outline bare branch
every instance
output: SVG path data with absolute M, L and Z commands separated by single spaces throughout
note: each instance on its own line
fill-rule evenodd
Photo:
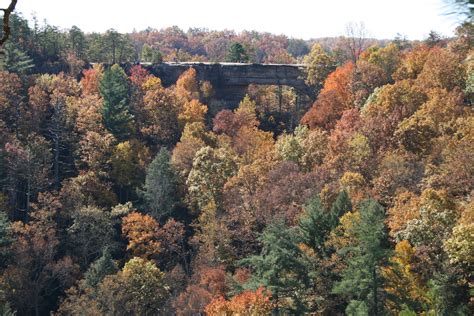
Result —
M 9 6 L 5 9 L 0 9 L 4 12 L 3 19 L 3 34 L 1 38 L 0 39 L 0 48 L 4 46 L 3 45 L 9 37 L 10 35 L 11 30 L 9 25 L 9 21 L 11 13 L 13 12 L 17 3 L 17 0 L 11 0 L 11 2 Z

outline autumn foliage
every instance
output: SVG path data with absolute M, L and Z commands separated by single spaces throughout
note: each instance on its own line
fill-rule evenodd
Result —
M 33 68 L 23 56 L 20 63 L 0 72 L 0 314 L 13 315 L 290 315 L 469 315 L 474 306 L 472 298 L 474 149 L 472 24 L 461 25 L 452 39 L 442 39 L 433 34 L 425 41 L 408 41 L 399 38 L 379 43 L 364 38 L 358 48 L 351 39 L 317 40 L 310 52 L 307 42 L 266 33 L 195 30 L 184 32 L 176 27 L 124 35 L 112 30 L 102 33 L 83 34 L 76 26 L 65 32 L 51 28 L 28 31 L 18 16 L 14 26 L 25 28 L 15 39 L 16 49 L 32 55 Z M 160 79 L 154 66 L 120 64 L 137 58 L 148 61 L 217 61 L 225 59 L 289 63 L 307 62 L 308 97 L 290 87 L 251 85 L 236 107 L 221 101 L 211 83 L 191 66 L 171 86 Z M 81 61 L 102 61 L 91 68 L 81 69 Z

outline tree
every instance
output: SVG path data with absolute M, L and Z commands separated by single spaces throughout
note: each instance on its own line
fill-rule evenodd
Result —
M 184 103 L 183 110 L 179 113 L 178 118 L 180 123 L 184 126 L 189 123 L 198 122 L 204 122 L 206 113 L 207 113 L 208 109 L 206 105 L 202 104 L 197 100 L 194 99 Z
M 299 232 L 300 232 L 303 243 L 316 251 L 321 255 L 324 255 L 325 249 L 323 248 L 325 240 L 332 229 L 331 217 L 328 211 L 324 209 L 318 196 L 314 196 L 310 200 L 305 208 L 305 213 L 301 217 L 298 223 Z
M 331 231 L 339 225 L 339 218 L 347 212 L 352 211 L 352 205 L 348 195 L 345 191 L 341 191 L 338 195 L 330 210 L 326 210 L 321 203 L 320 199 L 317 195 L 311 198 L 305 208 L 305 211 L 300 218 L 298 224 L 299 232 L 303 243 L 311 248 L 323 257 L 329 255 L 328 249 L 325 249 L 326 245 L 326 241 Z
M 225 59 L 229 62 L 243 63 L 249 61 L 249 57 L 243 45 L 239 43 L 235 42 L 230 46 Z
M 145 115 L 141 124 L 140 131 L 148 142 L 156 146 L 161 145 L 169 146 L 176 143 L 179 138 L 181 127 L 178 120 L 179 108 L 179 102 L 177 102 L 176 97 L 170 90 L 163 87 L 159 78 L 153 77 L 149 77 L 142 86 L 145 92 L 143 99 Z
M 390 311 L 397 313 L 402 311 L 406 307 L 415 312 L 420 313 L 427 310 L 426 306 L 432 303 L 429 295 L 427 286 L 423 282 L 420 276 L 416 272 L 414 268 L 416 259 L 415 250 L 408 241 L 404 240 L 396 244 L 394 254 L 390 259 L 390 266 L 382 268 L 382 274 L 386 280 L 385 291 L 389 294 L 387 305 Z
M 102 256 L 92 263 L 84 275 L 85 283 L 90 287 L 94 287 L 104 279 L 107 275 L 111 275 L 115 274 L 118 270 L 117 264 L 115 262 L 112 258 L 109 250 L 107 247 L 102 250 Z
M 7 299 L 19 313 L 40 315 L 54 307 L 50 305 L 63 291 L 72 285 L 77 268 L 69 256 L 61 256 L 59 248 L 60 241 L 58 237 L 57 226 L 53 218 L 61 207 L 56 198 L 49 195 L 44 195 L 39 198 L 40 203 L 35 206 L 28 223 L 16 222 L 12 224 L 13 235 L 16 240 L 11 246 L 12 261 L 3 272 L 2 276 L 7 288 Z M 23 263 L 19 266 L 17 262 Z
M 163 56 L 162 52 L 155 48 L 147 44 L 144 44 L 143 49 L 142 47 L 141 60 L 144 62 L 157 63 L 161 63 L 163 60 Z
M 229 153 L 224 149 L 213 149 L 210 147 L 203 147 L 197 152 L 193 161 L 193 166 L 188 176 L 187 182 L 188 190 L 187 200 L 192 210 L 197 213 L 205 208 L 212 203 L 216 206 L 218 210 L 222 210 L 223 202 L 223 191 L 224 185 L 229 177 L 233 176 L 236 171 L 236 165 Z
M 118 65 L 114 65 L 105 71 L 100 81 L 99 90 L 103 100 L 102 114 L 104 125 L 117 139 L 122 140 L 130 138 L 134 132 L 134 118 L 129 109 L 129 88 L 128 79 L 122 68 Z
M 264 315 L 269 315 L 273 309 L 273 305 L 271 302 L 271 293 L 262 287 L 254 291 L 245 291 L 235 296 L 229 300 L 225 300 L 222 296 L 215 298 L 206 306 L 205 311 L 208 316 L 228 315 L 247 315 L 251 316 Z
M 320 44 L 314 44 L 311 49 L 310 53 L 305 57 L 304 61 L 307 66 L 307 72 L 306 83 L 315 87 L 317 94 L 322 87 L 328 75 L 336 69 L 336 61 L 334 57 L 328 53 L 324 51 Z
M 27 215 L 30 210 L 31 203 L 36 197 L 36 195 L 46 187 L 49 181 L 48 175 L 51 167 L 51 154 L 49 149 L 49 145 L 44 138 L 36 135 L 30 135 L 22 145 L 16 138 L 11 142 L 7 142 L 4 147 L 6 172 L 6 185 L 10 194 L 10 203 L 17 211 L 21 209 L 25 210 Z M 14 217 L 19 218 L 19 214 L 17 212 Z
M 172 154 L 171 162 L 176 171 L 180 183 L 185 184 L 188 175 L 192 168 L 194 156 L 199 150 L 207 145 L 206 142 L 207 138 L 204 124 L 195 123 L 186 125 L 179 141 L 174 148 Z
M 136 188 L 143 183 L 143 179 L 145 178 L 145 167 L 150 159 L 150 154 L 149 149 L 137 140 L 133 138 L 132 140 L 119 143 L 115 146 L 110 159 L 110 164 L 112 168 L 110 172 L 111 177 L 119 187 L 119 198 L 122 202 L 127 201 L 130 195 L 136 193 Z
M 95 207 L 88 206 L 90 207 L 83 207 L 74 211 L 72 215 L 73 223 L 68 229 L 67 231 L 70 236 L 70 241 L 71 245 L 74 245 L 73 252 L 77 254 L 79 261 L 83 267 L 89 266 L 90 262 L 98 257 L 104 248 L 113 246 L 113 239 L 114 235 L 112 219 L 108 211 Z
M 331 223 L 332 227 L 335 228 L 339 223 L 339 218 L 348 212 L 351 212 L 353 208 L 352 209 L 352 204 L 351 200 L 347 191 L 343 190 L 344 191 L 340 191 L 331 207 L 330 211 Z
M 13 12 L 15 9 L 17 2 L 17 0 L 11 0 L 10 3 L 7 8 L 1 9 L 0 10 L 3 11 L 2 26 L 2 34 L 0 38 L 0 70 L 3 70 L 3 61 L 4 57 L 3 46 L 10 36 L 11 32 L 10 21 L 10 17 Z
M 325 128 L 332 127 L 334 123 L 341 115 L 343 111 L 353 107 L 353 101 L 354 97 L 351 88 L 353 79 L 354 65 L 352 62 L 348 62 L 341 66 L 340 66 L 328 76 L 324 83 L 324 86 L 319 95 L 316 101 L 308 112 L 301 118 L 301 123 L 309 125 L 311 129 L 318 126 Z
M 357 22 L 349 22 L 345 27 L 345 37 L 343 37 L 343 42 L 346 48 L 353 63 L 354 63 L 355 65 L 361 54 L 367 47 L 367 32 L 365 26 L 363 22 L 355 23 Z
M 431 30 L 428 35 L 426 39 L 424 41 L 426 45 L 430 47 L 434 47 L 438 45 L 442 40 L 441 35 L 435 31 L 433 30 Z
M 129 241 L 126 249 L 131 252 L 132 256 L 145 258 L 146 259 L 152 258 L 161 252 L 161 244 L 158 238 L 158 233 L 159 225 L 153 218 L 148 215 L 143 215 L 137 212 L 133 212 L 122 218 L 122 233 Z
M 228 290 L 226 283 L 226 273 L 223 266 L 205 266 L 199 265 L 195 271 L 191 279 L 191 284 L 187 286 L 185 290 L 181 293 L 173 303 L 175 309 L 178 315 L 195 315 L 204 312 L 205 307 L 209 304 L 214 297 L 223 296 Z
M 176 202 L 176 183 L 174 167 L 170 164 L 171 156 L 167 148 L 162 148 L 147 168 L 144 187 L 140 192 L 146 203 L 148 212 L 159 222 L 162 217 L 171 213 Z
M 262 243 L 262 250 L 260 254 L 251 256 L 239 261 L 240 265 L 248 267 L 252 269 L 252 275 L 250 279 L 243 288 L 255 290 L 262 286 L 271 291 L 273 300 L 277 310 L 280 308 L 302 312 L 301 292 L 309 282 L 307 275 L 306 265 L 302 259 L 303 254 L 297 243 L 296 235 L 293 229 L 289 228 L 280 220 L 268 226 L 258 240 Z M 292 306 L 287 306 L 286 299 L 290 297 L 293 301 Z
M 93 288 L 89 287 L 83 283 L 77 288 L 73 288 L 68 291 L 68 296 L 62 303 L 59 310 L 60 315 L 80 314 L 85 313 L 108 315 L 147 315 L 166 314 L 165 303 L 169 295 L 169 287 L 165 282 L 164 275 L 154 263 L 140 258 L 133 258 L 126 263 L 122 270 L 115 274 L 107 275 Z
M 102 78 L 103 74 L 103 68 L 101 64 L 95 64 L 92 69 L 86 69 L 82 71 L 83 76 L 80 82 L 82 89 L 83 94 L 87 95 L 91 94 L 98 95 L 100 94 L 99 90 L 100 82 Z
M 131 44 L 128 36 L 118 33 L 115 29 L 110 29 L 101 37 L 100 46 L 105 54 L 103 61 L 106 61 L 112 64 L 119 63 L 126 61 L 130 61 L 133 48 Z
M 6 43 L 4 53 L 5 54 L 4 67 L 7 71 L 24 75 L 30 72 L 33 67 L 35 66 L 32 59 L 23 51 L 19 49 L 12 43 Z
M 343 250 L 350 251 L 352 255 L 349 259 L 347 268 L 343 272 L 342 279 L 334 288 L 334 293 L 346 296 L 349 300 L 349 304 L 346 310 L 347 314 L 353 314 L 354 310 L 366 309 L 370 315 L 378 315 L 383 313 L 383 303 L 385 296 L 383 289 L 384 279 L 381 273 L 381 269 L 386 263 L 389 254 L 384 223 L 385 219 L 384 209 L 375 200 L 366 200 L 360 206 L 360 220 L 353 228 L 353 233 L 356 240 L 356 244 Z
M 13 237 L 12 233 L 11 224 L 6 213 L 0 210 L 0 268 L 3 268 L 10 256 L 9 252 L 9 248 L 13 241 Z
M 468 0 L 445 0 L 443 1 L 447 4 L 450 9 L 450 11 L 445 12 L 450 15 L 457 15 L 464 18 L 466 22 L 472 21 L 472 17 L 474 12 L 474 8 L 472 7 L 472 3 Z
M 86 39 L 84 34 L 80 28 L 74 25 L 75 26 L 72 26 L 68 33 L 70 48 L 72 52 L 76 57 L 80 58 L 84 58 L 86 46 Z
M 190 101 L 194 99 L 199 99 L 199 86 L 197 80 L 197 73 L 194 68 L 190 68 L 181 74 L 176 82 L 176 86 L 175 91 L 178 98 L 183 102 Z

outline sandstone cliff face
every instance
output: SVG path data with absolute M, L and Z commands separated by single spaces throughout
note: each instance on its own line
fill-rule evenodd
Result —
M 215 99 L 224 102 L 228 108 L 236 107 L 243 97 L 249 84 L 272 85 L 285 85 L 293 87 L 301 94 L 306 94 L 310 93 L 310 88 L 304 83 L 304 65 L 257 64 L 219 63 L 162 63 L 160 64 L 143 64 L 144 67 L 161 79 L 164 86 L 169 86 L 175 83 L 180 75 L 189 68 L 194 68 L 197 73 L 198 80 L 207 80 L 213 85 L 215 92 Z

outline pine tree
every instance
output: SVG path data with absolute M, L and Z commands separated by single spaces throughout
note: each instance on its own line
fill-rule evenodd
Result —
M 331 224 L 332 228 L 336 227 L 339 223 L 339 218 L 346 213 L 352 211 L 352 204 L 349 196 L 347 192 L 345 191 L 341 191 L 337 196 L 335 202 L 332 204 L 330 212 L 331 216 Z
M 7 71 L 22 74 L 26 74 L 35 66 L 32 59 L 24 52 L 16 47 L 13 43 L 7 43 L 5 46 L 5 57 L 4 66 Z
M 317 195 L 311 198 L 305 209 L 305 214 L 300 218 L 298 226 L 303 243 L 309 246 L 321 254 L 324 252 L 323 246 L 328 234 L 331 230 L 331 218 L 329 213 L 324 208 L 318 196 Z
M 106 70 L 100 82 L 99 88 L 103 101 L 102 116 L 105 127 L 115 136 L 120 140 L 128 139 L 134 132 L 134 118 L 129 109 L 129 85 L 127 76 L 122 68 L 118 65 L 113 65 L 111 68 Z
M 348 251 L 350 255 L 348 262 L 348 266 L 343 273 L 341 281 L 337 283 L 333 290 L 334 294 L 341 294 L 348 298 L 350 302 L 346 310 L 346 314 L 355 315 L 366 314 L 367 310 L 369 315 L 379 315 L 383 314 L 383 287 L 384 281 L 380 270 L 386 263 L 389 255 L 385 225 L 385 212 L 382 206 L 378 202 L 369 199 L 361 203 L 360 208 L 360 221 L 355 223 L 351 232 L 356 241 L 356 245 L 348 246 L 340 251 Z
M 105 276 L 115 274 L 118 270 L 118 268 L 115 262 L 114 262 L 108 249 L 104 249 L 102 256 L 94 262 L 91 265 L 85 274 L 85 278 L 86 284 L 94 288 Z
M 147 169 L 145 181 L 144 190 L 140 192 L 145 200 L 149 213 L 157 220 L 159 221 L 161 217 L 171 212 L 176 201 L 175 198 L 176 194 L 175 193 L 176 186 L 174 169 L 170 163 L 171 156 L 169 151 L 163 147 L 150 164 Z
M 280 299 L 291 298 L 294 303 L 293 310 L 301 312 L 302 304 L 300 297 L 301 292 L 308 286 L 309 282 L 307 272 L 307 266 L 304 260 L 302 250 L 298 247 L 297 236 L 294 229 L 287 227 L 283 221 L 279 220 L 267 227 L 259 239 L 263 246 L 261 253 L 239 261 L 241 265 L 250 267 L 253 271 L 251 279 L 243 288 L 255 290 L 262 286 L 270 290 L 278 308 Z
M 231 62 L 242 63 L 247 62 L 249 61 L 249 57 L 245 49 L 242 44 L 235 42 L 230 47 L 227 53 L 226 57 L 226 61 Z
M 11 244 L 13 240 L 12 239 L 11 228 L 10 224 L 11 224 L 6 213 L 2 211 L 0 211 L 0 267 L 2 267 L 5 263 L 8 258 L 8 248 Z
M 305 208 L 305 212 L 299 221 L 298 226 L 303 243 L 309 246 L 323 256 L 328 254 L 328 250 L 324 248 L 324 244 L 329 234 L 339 223 L 339 218 L 345 213 L 352 210 L 352 205 L 348 195 L 345 191 L 341 191 L 338 195 L 329 212 L 325 210 L 318 195 L 310 199 L 310 200 Z

